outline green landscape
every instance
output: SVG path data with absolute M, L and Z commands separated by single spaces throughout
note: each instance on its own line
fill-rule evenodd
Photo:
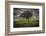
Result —
M 14 17 L 13 24 L 14 28 L 21 27 L 39 27 L 39 9 L 33 9 L 21 8 L 14 8 L 14 11 L 13 16 L 14 14 L 13 19 Z
M 39 25 L 39 20 L 35 20 L 31 19 L 32 20 L 25 19 L 27 20 L 23 19 L 19 19 L 21 20 L 14 21 L 14 27 L 38 27 Z

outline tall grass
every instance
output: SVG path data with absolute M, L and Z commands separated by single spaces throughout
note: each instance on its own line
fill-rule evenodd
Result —
M 27 18 L 25 21 L 25 19 L 22 19 L 14 21 L 14 27 L 38 27 L 39 25 L 39 20 L 36 20 L 32 19 L 34 20 L 29 20 L 29 23 Z

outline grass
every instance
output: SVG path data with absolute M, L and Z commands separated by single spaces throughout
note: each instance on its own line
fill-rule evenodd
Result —
M 30 18 L 29 22 L 27 18 L 26 20 L 24 19 L 21 19 L 14 21 L 14 27 L 38 27 L 39 25 L 39 20 L 33 20 L 35 19 L 31 20 Z

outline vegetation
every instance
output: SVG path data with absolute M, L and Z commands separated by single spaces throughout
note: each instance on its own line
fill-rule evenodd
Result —
M 16 20 L 15 21 L 15 17 L 14 17 L 14 21 L 13 24 L 14 22 L 14 27 L 38 27 L 39 25 L 39 20 L 33 19 L 32 16 L 33 16 L 32 11 L 25 11 L 22 13 L 21 14 L 19 17 L 22 17 Z M 17 13 L 15 14 L 14 12 L 14 16 L 16 15 L 17 17 Z M 24 19 L 21 19 L 22 18 Z M 32 18 L 32 19 L 31 20 L 31 18 Z
M 29 11 L 24 11 L 24 13 L 23 13 L 19 16 L 27 19 L 28 19 L 28 23 L 29 22 L 29 18 L 31 18 L 33 14 Z
M 24 19 L 19 19 L 21 20 L 14 21 L 14 27 L 38 27 L 39 25 L 39 21 L 37 20 L 29 20 L 29 23 L 27 18 L 26 20 Z

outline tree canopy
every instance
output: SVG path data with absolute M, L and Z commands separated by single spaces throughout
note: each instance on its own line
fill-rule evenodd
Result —
M 25 12 L 21 14 L 20 17 L 25 17 L 23 18 L 30 19 L 28 18 L 32 17 L 32 12 L 28 11 L 23 11 Z

